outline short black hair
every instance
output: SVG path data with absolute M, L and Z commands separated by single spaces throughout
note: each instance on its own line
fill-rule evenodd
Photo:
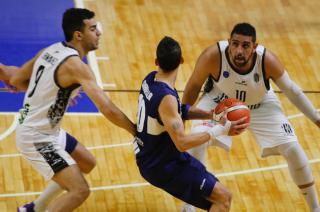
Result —
M 95 13 L 87 9 L 79 8 L 70 8 L 65 11 L 63 15 L 62 27 L 63 29 L 65 38 L 67 42 L 72 40 L 73 34 L 76 31 L 82 31 L 85 25 L 83 21 L 86 19 L 90 19 L 94 17 L 95 15 Z
M 167 36 L 165 36 L 159 43 L 157 47 L 156 54 L 158 63 L 160 68 L 165 72 L 169 72 L 176 69 L 179 65 L 181 61 L 181 57 L 182 53 L 181 52 L 181 48 L 178 42 L 172 38 Z
M 233 34 L 238 34 L 247 36 L 251 36 L 252 38 L 253 43 L 257 42 L 256 41 L 256 31 L 255 29 L 251 24 L 247 23 L 238 23 L 240 24 L 236 24 L 233 29 L 230 36 L 231 38 Z

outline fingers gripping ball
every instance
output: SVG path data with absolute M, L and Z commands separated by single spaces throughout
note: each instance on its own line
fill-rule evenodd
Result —
M 214 120 L 216 121 L 220 121 L 221 118 L 226 114 L 227 114 L 227 119 L 231 121 L 235 121 L 241 118 L 246 117 L 247 117 L 246 122 L 249 123 L 250 121 L 250 112 L 249 108 L 245 105 L 245 103 L 241 101 L 234 98 L 229 98 L 220 102 L 216 107 L 214 111 Z

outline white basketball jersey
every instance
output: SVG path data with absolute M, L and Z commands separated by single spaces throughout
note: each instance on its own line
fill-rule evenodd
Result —
M 265 49 L 262 45 L 258 45 L 256 49 L 256 53 L 253 57 L 254 61 L 252 66 L 249 71 L 245 74 L 239 73 L 233 68 L 227 56 L 228 41 L 219 41 L 218 46 L 220 51 L 221 59 L 221 63 L 220 72 L 218 80 L 214 82 L 214 88 L 217 89 L 229 98 L 236 98 L 244 102 L 252 109 L 259 107 L 260 103 L 265 100 L 273 100 L 277 101 L 275 95 L 273 91 L 270 87 L 268 80 L 266 79 L 263 64 Z
M 21 117 L 20 115 L 19 123 L 24 126 L 31 127 L 43 132 L 51 132 L 57 130 L 60 126 L 60 122 L 69 103 L 69 98 L 79 85 L 75 85 L 68 88 L 63 88 L 58 85 L 56 76 L 59 66 L 68 58 L 72 56 L 79 56 L 78 51 L 68 46 L 63 42 L 59 42 L 47 47 L 36 60 L 34 65 L 28 88 L 25 94 L 23 107 L 20 111 Z

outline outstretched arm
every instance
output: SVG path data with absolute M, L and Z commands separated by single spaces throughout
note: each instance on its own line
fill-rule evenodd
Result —
M 31 78 L 32 73 L 34 64 L 36 60 L 42 52 L 42 49 L 35 57 L 25 63 L 21 68 L 17 67 L 12 67 L 14 66 L 9 67 L 11 71 L 15 72 L 14 73 L 11 77 L 10 79 L 10 83 L 9 84 L 13 86 L 19 91 L 26 91 L 28 87 L 30 78 Z
M 71 75 L 75 76 L 76 83 L 80 84 L 85 92 L 88 96 L 94 103 L 101 113 L 114 124 L 126 130 L 133 135 L 135 135 L 136 129 L 135 125 L 131 121 L 109 98 L 97 84 L 95 77 L 91 69 L 78 58 L 74 57 L 69 59 L 70 60 L 66 68 L 70 68 Z
M 185 117 L 182 118 L 185 120 L 191 120 L 195 119 L 196 120 L 200 119 L 205 120 L 211 120 L 213 117 L 213 110 L 211 111 L 205 111 L 196 107 L 190 107 L 188 111 L 187 112 Z
M 7 66 L 0 63 L 0 80 L 4 82 L 7 88 L 9 88 L 9 90 L 14 90 L 12 85 L 10 84 L 10 80 L 15 73 L 19 70 L 19 67 L 13 66 Z
M 310 101 L 295 82 L 291 80 L 288 74 L 285 70 L 283 66 L 275 55 L 270 52 L 266 52 L 265 61 L 266 69 L 269 76 L 275 83 L 279 88 L 297 108 L 302 112 L 313 122 L 320 128 L 320 115 Z

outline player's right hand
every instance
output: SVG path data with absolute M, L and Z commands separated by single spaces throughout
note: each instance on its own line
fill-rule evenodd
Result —
M 249 126 L 249 123 L 246 123 L 246 121 L 247 117 L 243 117 L 236 121 L 231 121 L 231 124 L 230 129 L 228 133 L 229 136 L 239 135 L 240 134 L 246 130 Z M 226 117 L 222 118 L 225 119 L 225 118 Z

